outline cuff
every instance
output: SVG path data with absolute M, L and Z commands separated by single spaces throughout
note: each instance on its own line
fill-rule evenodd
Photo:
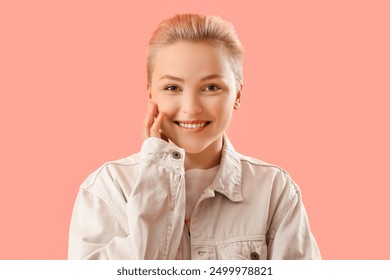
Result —
M 153 161 L 159 164 L 161 164 L 175 168 L 184 169 L 185 150 L 176 146 L 176 145 L 169 143 L 164 140 L 160 138 L 154 137 L 150 137 L 145 139 L 142 145 L 141 150 L 139 154 L 141 162 L 149 161 Z

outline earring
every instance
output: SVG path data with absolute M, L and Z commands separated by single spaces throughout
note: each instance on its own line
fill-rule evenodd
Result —
M 240 100 L 238 99 L 236 99 L 234 105 L 234 109 L 238 109 L 240 106 Z

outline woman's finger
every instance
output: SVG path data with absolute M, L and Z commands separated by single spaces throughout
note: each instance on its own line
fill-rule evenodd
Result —
M 151 102 L 149 102 L 147 112 L 145 116 L 145 117 L 143 125 L 143 135 L 144 139 L 149 138 L 150 136 L 150 128 L 152 127 L 157 110 L 157 105 Z
M 157 115 L 157 104 L 153 102 L 149 104 L 149 109 L 147 116 L 147 124 L 149 127 L 150 128 L 152 126 Z
M 162 124 L 164 116 L 165 115 L 161 112 L 160 112 L 154 122 L 150 129 L 150 137 L 156 137 L 161 138 L 161 135 L 160 131 Z

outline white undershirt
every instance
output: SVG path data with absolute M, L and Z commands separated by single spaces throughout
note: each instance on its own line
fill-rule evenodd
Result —
M 191 218 L 192 213 L 201 195 L 206 188 L 211 184 L 215 177 L 219 169 L 219 165 L 209 169 L 191 169 L 185 171 L 185 177 L 186 199 L 186 219 Z
M 209 169 L 204 170 L 200 169 L 193 169 L 185 171 L 185 177 L 186 199 L 186 215 L 185 213 L 186 220 L 191 218 L 194 209 L 199 199 L 206 188 L 211 185 L 219 169 L 219 165 Z M 181 242 L 180 243 L 178 251 L 178 259 L 191 259 L 191 242 L 189 232 L 189 225 L 184 224 L 184 228 Z

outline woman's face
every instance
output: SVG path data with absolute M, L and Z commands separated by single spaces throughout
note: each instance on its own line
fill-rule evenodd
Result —
M 223 48 L 203 42 L 188 42 L 180 41 L 174 44 L 161 48 L 156 55 L 151 84 L 148 86 L 149 96 L 157 105 L 159 111 L 164 113 L 164 120 L 162 126 L 162 132 L 172 141 L 188 153 L 199 153 L 211 145 L 221 145 L 222 137 L 230 122 L 234 106 L 235 100 L 240 98 L 240 92 L 236 91 L 235 79 L 226 54 Z

